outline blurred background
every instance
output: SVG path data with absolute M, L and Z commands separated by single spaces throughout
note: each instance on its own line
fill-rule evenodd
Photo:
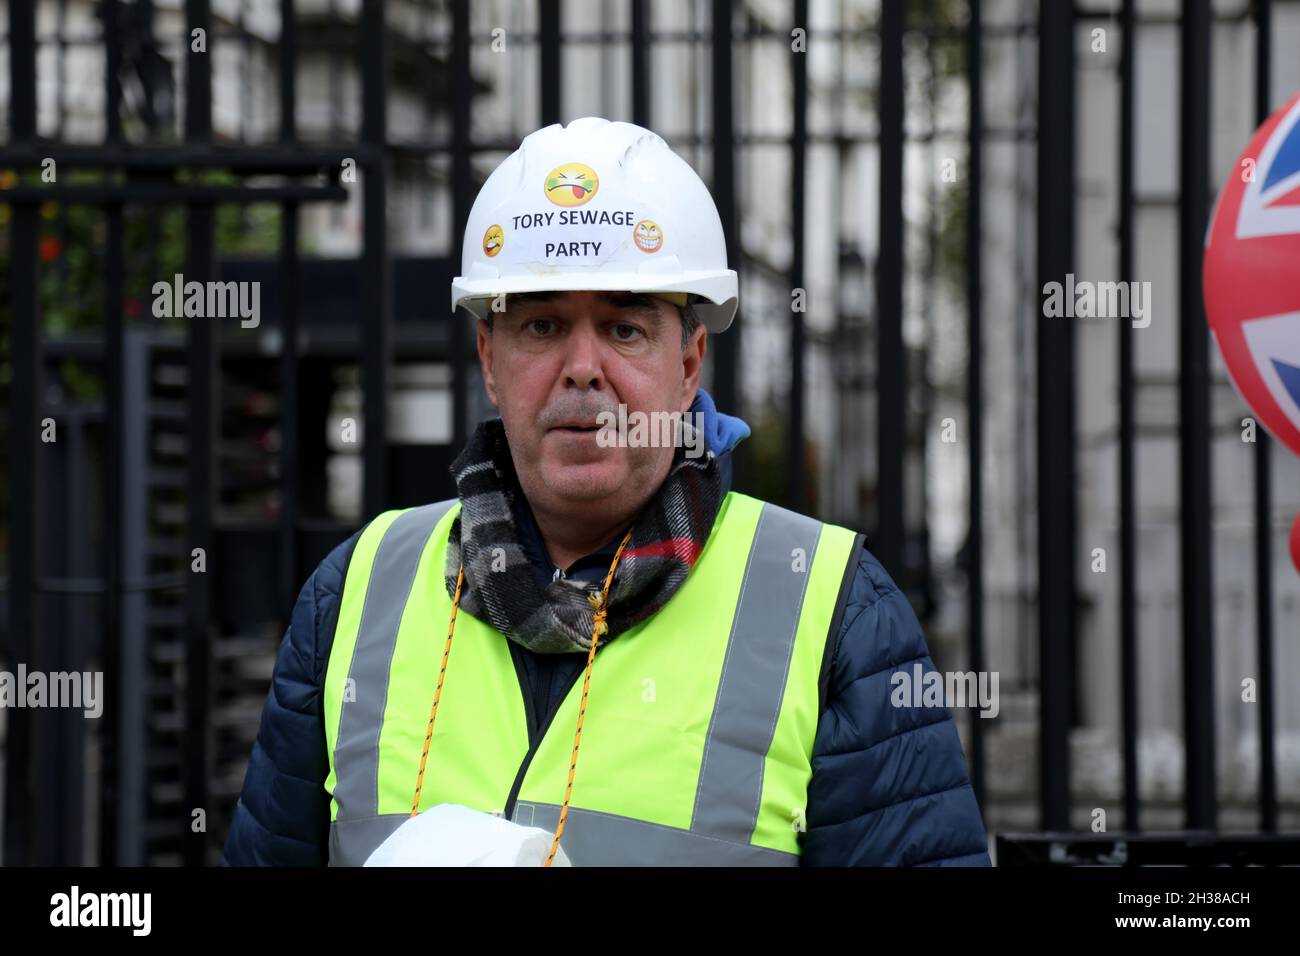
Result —
M 1091 831 L 1102 808 L 1108 832 L 1203 831 L 1202 852 L 1244 853 L 1300 823 L 1300 695 L 1287 693 L 1300 667 L 1300 580 L 1286 555 L 1286 532 L 1300 505 L 1300 461 L 1264 434 L 1242 441 L 1247 416 L 1204 323 L 1200 250 L 1213 199 L 1257 125 L 1300 87 L 1300 2 L 1068 0 L 510 0 L 33 0 L 0 8 L 0 669 L 105 672 L 105 714 L 0 707 L 2 863 L 200 864 L 218 861 L 290 609 L 316 562 L 377 512 L 453 495 L 447 467 L 476 422 L 488 415 L 468 320 L 446 309 L 467 213 L 484 178 L 536 127 L 593 114 L 652 127 L 701 173 L 715 195 L 743 291 L 736 325 L 710 341 L 706 388 L 755 431 L 738 451 L 735 488 L 860 530 L 913 601 L 940 670 L 994 670 L 1001 676 L 999 716 L 954 712 L 990 835 Z M 1151 283 L 1151 322 L 1043 318 L 1042 286 L 1067 275 Z M 260 320 L 155 318 L 153 286 L 174 278 L 260 283 Z M 1045 859 L 1051 841 L 1009 837 L 1006 851 Z

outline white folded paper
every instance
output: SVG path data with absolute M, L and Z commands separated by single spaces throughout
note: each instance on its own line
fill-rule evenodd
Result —
M 549 853 L 555 835 L 540 828 L 522 826 L 500 817 L 455 804 L 439 804 L 405 821 L 372 854 L 364 866 L 481 866 L 524 867 L 541 866 Z M 561 847 L 557 852 L 551 866 L 571 866 L 570 862 Z

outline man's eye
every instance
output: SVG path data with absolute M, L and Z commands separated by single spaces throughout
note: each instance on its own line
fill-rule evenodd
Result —
M 543 319 L 531 319 L 525 325 L 526 329 L 536 335 L 543 336 L 547 335 L 552 331 L 553 323 L 551 320 Z
M 626 324 L 619 324 L 614 327 L 615 338 L 621 341 L 632 341 L 641 334 L 640 329 L 634 325 Z

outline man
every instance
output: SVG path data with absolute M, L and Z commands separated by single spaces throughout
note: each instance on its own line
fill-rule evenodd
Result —
M 730 491 L 730 453 L 750 429 L 717 409 L 699 384 L 709 334 L 724 331 L 737 309 L 737 278 L 728 265 L 719 216 L 703 181 L 658 136 L 637 126 L 587 118 L 535 131 L 487 180 L 471 211 L 452 301 L 477 317 L 477 346 L 488 395 L 501 417 L 481 424 L 452 467 L 459 498 L 377 517 L 323 561 L 301 592 L 281 652 L 224 857 L 229 864 L 360 864 L 407 819 L 436 805 L 456 804 L 546 830 L 574 865 L 988 865 L 986 836 L 949 711 L 891 703 L 891 674 L 933 667 L 911 606 L 856 534 Z

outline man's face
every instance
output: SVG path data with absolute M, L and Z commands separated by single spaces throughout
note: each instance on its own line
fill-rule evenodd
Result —
M 597 440 L 600 412 L 617 413 L 619 404 L 627 405 L 627 413 L 686 412 L 694 399 L 705 349 L 705 330 L 697 327 L 684 351 L 681 342 L 681 315 L 673 304 L 644 294 L 608 292 L 559 292 L 508 295 L 506 311 L 495 315 L 491 331 L 483 320 L 478 323 L 478 349 L 489 398 L 501 414 L 520 484 L 535 509 L 564 513 L 579 505 L 615 514 L 618 502 L 639 503 L 647 499 L 665 479 L 673 457 L 673 447 L 603 447 Z

